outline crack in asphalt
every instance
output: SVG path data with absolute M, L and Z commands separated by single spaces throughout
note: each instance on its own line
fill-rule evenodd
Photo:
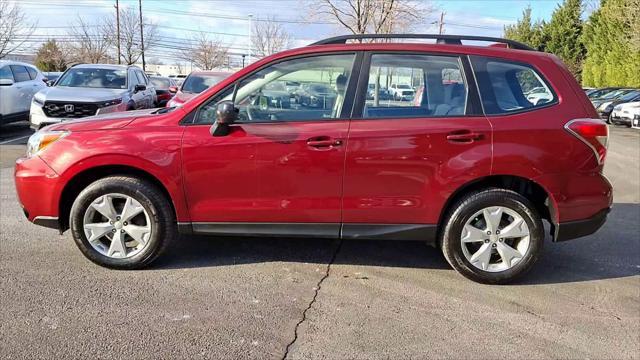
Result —
M 334 262 L 342 246 L 343 241 L 341 238 L 332 257 L 327 265 L 326 270 L 324 275 L 318 282 L 315 287 L 315 291 L 313 296 L 310 302 L 303 312 L 302 317 L 295 326 L 294 331 L 294 337 L 292 341 L 287 345 L 282 360 L 286 360 L 288 356 L 290 349 L 297 340 L 299 335 L 298 334 L 298 330 L 301 324 L 306 321 L 307 317 L 306 316 L 308 310 L 310 310 L 313 305 L 316 301 L 319 292 L 324 281 L 324 280 L 328 278 L 330 274 L 331 266 Z

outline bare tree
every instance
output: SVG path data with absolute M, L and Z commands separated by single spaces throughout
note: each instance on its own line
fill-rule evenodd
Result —
M 310 0 L 314 15 L 330 21 L 336 21 L 342 27 L 347 29 L 354 34 L 363 34 L 370 33 L 379 34 L 411 31 L 424 24 L 424 20 L 436 9 L 426 0 Z
M 204 70 L 210 70 L 223 65 L 227 62 L 228 54 L 228 47 L 223 46 L 220 40 L 210 38 L 207 34 L 201 32 L 190 40 L 185 48 L 180 51 L 179 56 L 185 60 L 193 63 L 193 65 Z
M 8 1 L 0 0 L 0 60 L 24 45 L 30 35 L 34 32 L 36 25 L 29 22 L 26 16 L 17 4 L 10 4 Z
M 111 41 L 105 33 L 103 27 L 86 23 L 79 15 L 74 24 L 70 27 L 69 34 L 75 41 L 69 44 L 70 52 L 70 57 L 73 62 L 90 63 L 99 63 L 108 62 L 113 59 L 109 54 Z
M 139 60 L 142 54 L 142 44 L 140 34 L 140 18 L 138 13 L 132 6 L 120 11 L 120 59 L 126 64 L 134 64 Z M 148 51 L 158 43 L 159 35 L 157 26 L 143 17 L 144 45 L 144 50 Z M 116 17 L 115 14 L 106 21 L 103 28 L 105 33 L 110 41 L 111 46 L 116 47 L 117 37 Z
M 291 47 L 291 37 L 282 24 L 275 22 L 275 18 L 269 18 L 265 20 L 256 20 L 252 26 L 251 43 L 253 55 L 257 57 L 265 57 Z

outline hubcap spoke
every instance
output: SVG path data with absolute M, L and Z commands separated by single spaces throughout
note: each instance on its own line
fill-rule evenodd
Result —
M 113 225 L 108 222 L 104 223 L 100 223 L 84 224 L 84 229 L 89 231 L 88 237 L 88 241 L 91 242 L 95 241 L 101 238 L 108 233 L 109 233 L 114 229 Z
M 463 228 L 461 241 L 465 243 L 478 242 L 484 241 L 489 238 L 485 230 L 479 229 L 472 225 L 468 224 Z
M 91 206 L 101 214 L 108 219 L 112 221 L 115 221 L 117 214 L 113 206 L 112 197 L 108 195 L 104 195 L 93 202 Z
M 503 228 L 500 233 L 500 236 L 504 238 L 519 238 L 525 236 L 529 234 L 526 228 L 526 224 L 522 218 L 518 218 L 520 219 L 515 219 L 512 223 Z
M 500 256 L 505 263 L 510 269 L 514 260 L 520 259 L 524 256 L 517 250 L 505 243 L 497 243 L 497 250 Z
M 503 207 L 490 207 L 492 208 L 487 208 L 483 210 L 483 215 L 487 224 L 487 230 L 492 232 L 490 233 L 495 233 L 495 231 L 499 229 L 500 222 L 502 218 L 503 212 Z
M 132 218 L 144 211 L 144 209 L 139 202 L 135 200 L 130 197 L 127 197 L 125 204 L 122 211 L 121 217 L 121 221 L 128 221 Z
M 483 270 L 487 269 L 490 262 L 491 252 L 491 245 L 485 242 L 471 257 L 470 262 Z
M 129 235 L 141 245 L 145 245 L 148 241 L 151 229 L 147 226 L 128 225 L 124 227 L 125 232 Z
M 126 257 L 126 245 L 125 245 L 123 233 L 119 231 L 116 231 L 113 236 L 110 246 L 107 253 L 107 256 L 118 258 L 122 258 Z

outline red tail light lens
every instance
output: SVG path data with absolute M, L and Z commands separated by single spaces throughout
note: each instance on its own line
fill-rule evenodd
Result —
M 603 121 L 598 119 L 577 119 L 569 122 L 565 125 L 565 129 L 582 141 L 594 151 L 598 164 L 603 164 L 605 159 L 608 145 L 608 137 L 609 133 L 607 124 Z

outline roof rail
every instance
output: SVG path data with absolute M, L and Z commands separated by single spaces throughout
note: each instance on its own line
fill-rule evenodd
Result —
M 508 48 L 514 49 L 534 51 L 536 50 L 529 46 L 519 42 L 512 40 L 501 38 L 468 35 L 454 35 L 432 34 L 355 34 L 351 35 L 345 35 L 333 37 L 318 41 L 309 45 L 344 44 L 349 40 L 378 39 L 435 39 L 437 44 L 447 44 L 462 45 L 462 40 L 483 41 L 507 44 Z

